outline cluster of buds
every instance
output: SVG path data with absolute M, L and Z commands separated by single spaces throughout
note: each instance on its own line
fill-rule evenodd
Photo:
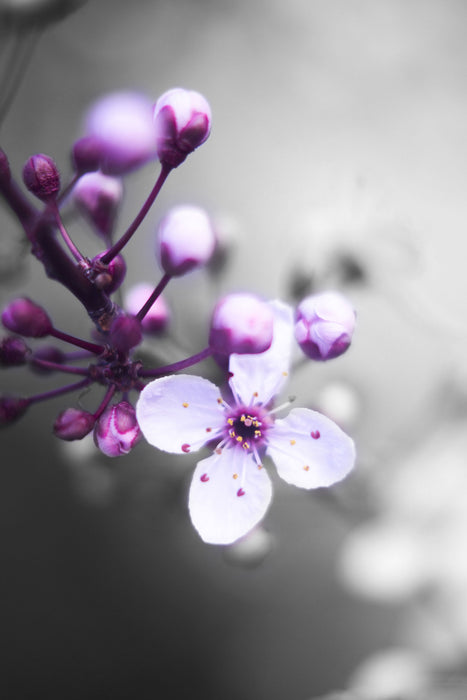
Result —
M 170 375 L 212 356 L 223 369 L 227 369 L 229 355 L 263 353 L 273 342 L 273 316 L 270 304 L 249 293 L 235 293 L 225 296 L 214 307 L 204 349 L 185 359 L 157 367 L 146 367 L 137 355 L 142 339 L 164 333 L 172 315 L 163 293 L 169 281 L 210 263 L 218 246 L 215 228 L 207 211 L 193 205 L 175 206 L 164 214 L 157 229 L 155 254 L 161 269 L 161 277 L 155 286 L 144 281 L 114 299 L 125 278 L 126 266 L 123 251 L 150 210 L 169 174 L 209 137 L 212 117 L 207 100 L 198 93 L 177 87 L 164 94 L 154 103 L 144 95 L 133 93 L 113 93 L 97 101 L 86 114 L 83 134 L 71 145 L 72 178 L 63 186 L 56 162 L 46 154 L 35 154 L 26 161 L 22 173 L 23 186 L 37 199 L 34 205 L 12 174 L 6 154 L 0 150 L 0 192 L 22 226 L 35 256 L 42 264 L 47 275 L 68 290 L 82 304 L 94 326 L 88 339 L 79 338 L 56 328 L 48 312 L 34 300 L 24 296 L 11 300 L 1 314 L 2 325 L 11 333 L 0 342 L 0 367 L 8 368 L 25 365 L 36 372 L 74 375 L 73 383 L 32 396 L 0 396 L 0 425 L 5 426 L 19 419 L 31 405 L 95 385 L 102 386 L 102 397 L 95 411 L 87 411 L 77 405 L 64 408 L 54 421 L 53 432 L 64 441 L 79 440 L 93 431 L 96 446 L 109 457 L 127 454 L 141 438 L 134 402 L 149 380 Z M 327 360 L 343 353 L 350 343 L 356 316 L 346 300 L 336 295 L 326 294 L 304 300 L 296 311 L 296 339 L 308 358 Z M 154 186 L 130 226 L 118 236 L 116 232 L 118 213 L 123 193 L 123 178 L 134 170 L 154 163 L 159 164 Z M 71 207 L 93 230 L 105 249 L 93 257 L 84 256 L 65 226 L 62 208 Z

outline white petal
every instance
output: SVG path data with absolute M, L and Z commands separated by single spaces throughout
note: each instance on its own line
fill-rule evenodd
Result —
M 214 384 L 204 378 L 188 375 L 174 375 L 157 379 L 149 383 L 142 391 L 136 406 L 136 414 L 139 425 L 147 441 L 159 449 L 174 453 L 188 452 L 197 450 L 214 436 L 225 424 L 224 412 L 220 403 L 220 392 Z
M 248 405 L 252 397 L 256 393 L 263 404 L 267 404 L 274 396 L 278 394 L 287 380 L 290 364 L 293 335 L 293 312 L 291 307 L 279 301 L 269 302 L 274 312 L 274 332 L 272 344 L 268 350 L 262 353 L 254 354 L 231 354 L 229 364 L 229 370 L 232 374 L 230 384 L 236 395 L 240 397 L 242 402 Z
M 189 496 L 189 509 L 193 524 L 204 541 L 213 544 L 229 544 L 244 536 L 264 517 L 272 497 L 272 489 L 271 482 L 264 467 L 259 468 L 251 454 L 236 447 L 223 450 L 221 454 L 216 453 L 198 463 L 191 484 Z
M 267 453 L 273 460 L 280 476 L 289 483 L 308 489 L 328 486 L 343 479 L 353 468 L 355 460 L 355 449 L 353 441 L 331 420 L 319 413 L 305 408 L 299 408 L 291 411 L 287 418 L 277 421 L 268 433 L 268 443 Z

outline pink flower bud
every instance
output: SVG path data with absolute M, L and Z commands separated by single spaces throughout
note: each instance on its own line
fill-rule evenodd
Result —
M 295 337 L 303 352 L 312 359 L 325 361 L 337 357 L 345 352 L 350 345 L 355 325 L 355 311 L 349 301 L 341 294 L 334 292 L 325 292 L 306 297 L 297 308 L 295 330 Z
M 122 314 L 116 318 L 112 323 L 109 334 L 111 344 L 118 352 L 126 353 L 132 348 L 140 344 L 142 340 L 142 335 L 141 324 L 138 319 L 133 316 Z
M 56 199 L 60 189 L 60 180 L 58 170 L 53 160 L 49 156 L 42 154 L 37 154 L 30 157 L 25 164 L 23 168 L 23 181 L 28 190 L 44 203 Z
M 72 150 L 72 161 L 75 171 L 80 175 L 98 170 L 102 154 L 101 142 L 97 137 L 91 136 L 84 136 L 76 141 L 73 145 Z
M 164 297 L 160 295 L 153 304 L 149 311 L 141 321 L 141 325 L 144 332 L 151 334 L 158 334 L 166 328 L 170 318 L 170 311 Z M 141 283 L 129 289 L 125 297 L 125 308 L 131 315 L 136 315 L 149 298 L 154 288 L 150 285 L 146 283 Z
M 95 228 L 97 233 L 106 238 L 112 233 L 116 215 L 123 196 L 123 187 L 120 179 L 115 177 L 105 175 L 99 172 L 90 172 L 83 175 L 78 181 L 73 190 L 73 200 L 79 210 L 90 222 Z
M 23 365 L 27 360 L 27 356 L 30 354 L 30 350 L 21 338 L 13 337 L 5 337 L 0 344 L 0 366 L 5 367 Z
M 30 300 L 29 298 L 24 297 L 13 300 L 4 310 L 1 317 L 3 325 L 9 330 L 20 335 L 28 337 L 44 337 L 50 334 L 53 327 L 50 319 L 44 309 Z
M 172 208 L 162 220 L 159 225 L 158 236 L 159 254 L 161 266 L 166 273 L 173 276 L 180 276 L 208 262 L 214 252 L 216 244 L 216 237 L 210 220 L 206 212 L 198 207 L 186 205 Z
M 157 136 L 157 152 L 161 162 L 176 167 L 183 162 L 188 155 L 205 141 L 209 137 L 211 126 L 211 112 L 209 104 L 201 94 L 181 88 L 173 88 L 159 97 L 154 108 L 154 117 Z
M 95 424 L 95 419 L 94 415 L 86 411 L 73 408 L 68 408 L 60 413 L 55 420 L 53 427 L 53 431 L 57 438 L 67 441 L 80 440 L 90 433 Z
M 274 316 L 270 305 L 253 295 L 244 293 L 227 295 L 215 307 L 212 318 L 209 339 L 209 346 L 217 353 L 225 354 L 238 353 L 262 353 L 270 347 L 273 337 L 273 328 Z
M 101 263 L 99 258 L 104 257 L 106 250 L 94 258 L 92 262 L 94 273 L 93 279 L 96 286 L 100 289 L 104 290 L 107 294 L 111 294 L 117 290 L 121 285 L 126 275 L 126 264 L 124 258 L 120 255 L 115 256 L 107 265 Z
M 86 134 L 95 138 L 99 144 L 101 154 L 99 166 L 105 174 L 122 175 L 132 171 L 149 161 L 157 157 L 156 146 L 156 137 L 153 120 L 152 105 L 147 98 L 139 94 L 131 92 L 119 92 L 107 95 L 96 102 L 87 114 L 86 123 Z
M 136 419 L 136 415 L 134 407 L 126 401 L 121 402 L 107 408 L 98 420 L 95 426 L 94 433 L 94 440 L 96 444 L 103 453 L 110 457 L 115 457 L 126 454 L 140 441 L 142 435 Z
M 31 400 L 23 398 L 7 396 L 0 396 L 0 427 L 2 427 L 10 424 L 21 418 L 29 406 Z

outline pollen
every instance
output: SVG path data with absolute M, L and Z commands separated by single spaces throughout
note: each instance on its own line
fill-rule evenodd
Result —
M 310 469 L 311 468 L 307 465 L 303 467 L 304 470 L 308 472 Z
M 290 441 L 290 445 L 292 445 L 292 446 L 296 444 L 296 440 L 292 439 Z
M 257 466 L 258 470 L 259 470 L 263 469 L 263 465 L 261 464 L 257 464 Z
M 243 440 L 242 436 L 237 436 L 236 439 L 239 443 L 243 442 Z
M 250 444 L 249 443 L 245 441 L 242 446 L 244 449 L 248 449 L 250 448 Z
M 185 408 L 189 407 L 189 403 L 187 402 L 183 402 L 182 404 L 184 408 Z
M 239 475 L 237 474 L 239 473 L 234 473 L 233 475 L 233 479 L 237 479 Z
M 219 404 L 223 404 L 223 402 L 222 398 L 218 397 L 220 398 L 217 398 L 217 403 Z
M 229 425 L 233 425 L 234 422 L 232 418 L 228 418 L 227 421 L 227 422 Z
M 287 371 L 283 371 L 282 374 L 282 376 L 286 377 L 288 376 L 288 372 Z

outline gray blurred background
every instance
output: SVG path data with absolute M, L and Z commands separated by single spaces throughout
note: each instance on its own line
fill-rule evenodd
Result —
M 17 174 L 28 156 L 39 151 L 55 157 L 65 182 L 70 173 L 69 146 L 80 135 L 83 115 L 94 99 L 113 90 L 138 89 L 155 99 L 167 89 L 178 85 L 203 92 L 213 108 L 212 137 L 170 177 L 157 204 L 127 249 L 128 282 L 158 281 L 160 273 L 153 253 L 156 222 L 168 206 L 186 201 L 202 205 L 215 216 L 231 247 L 225 269 L 217 277 L 201 272 L 174 282 L 167 292 L 174 313 L 174 334 L 191 353 L 204 348 L 209 313 L 219 294 L 241 288 L 294 303 L 302 290 L 338 287 L 350 297 L 358 312 L 357 332 L 349 354 L 328 364 L 302 367 L 292 386 L 300 404 L 325 410 L 356 438 L 359 457 L 356 473 L 329 498 L 276 483 L 275 498 L 265 522 L 265 558 L 261 543 L 255 555 L 204 545 L 190 526 L 185 498 L 195 458 L 171 459 L 142 444 L 128 457 L 114 460 L 66 452 L 50 433 L 53 420 L 70 398 L 34 407 L 21 422 L 3 431 L 0 476 L 0 620 L 2 698 L 28 698 L 266 700 L 308 700 L 346 687 L 355 670 L 373 651 L 402 644 L 440 662 L 463 664 L 467 624 L 443 648 L 407 622 L 415 604 L 412 591 L 399 595 L 372 595 L 372 556 L 340 565 L 350 532 L 387 515 L 387 492 L 396 482 L 407 500 L 420 490 L 436 497 L 440 472 L 456 457 L 464 462 L 462 437 L 467 393 L 465 358 L 466 282 L 465 276 L 467 48 L 465 40 L 467 5 L 461 0 L 197 0 L 90 0 L 78 12 L 45 30 L 2 130 L 2 144 Z M 80 335 L 90 332 L 81 307 L 44 276 L 37 260 L 26 258 L 17 274 L 5 277 L 0 291 L 2 304 L 19 292 L 45 304 L 58 328 Z M 151 166 L 128 178 L 120 228 L 131 220 L 154 181 L 157 168 Z M 33 377 L 17 369 L 1 374 L 2 391 L 43 391 L 61 378 Z M 8 212 L 0 211 L 3 256 L 19 245 L 20 231 Z M 449 437 L 437 441 L 436 464 L 429 466 L 431 440 L 442 430 Z M 78 242 L 94 251 L 96 244 L 85 226 Z M 459 481 L 454 486 L 437 517 L 442 524 Z M 403 464 L 418 464 L 406 486 Z M 360 274 L 349 280 L 349 260 Z M 388 574 L 399 577 L 397 557 Z M 453 618 L 465 610 L 461 595 Z M 397 500 L 391 518 L 400 523 Z M 422 538 L 421 550 L 433 547 Z

